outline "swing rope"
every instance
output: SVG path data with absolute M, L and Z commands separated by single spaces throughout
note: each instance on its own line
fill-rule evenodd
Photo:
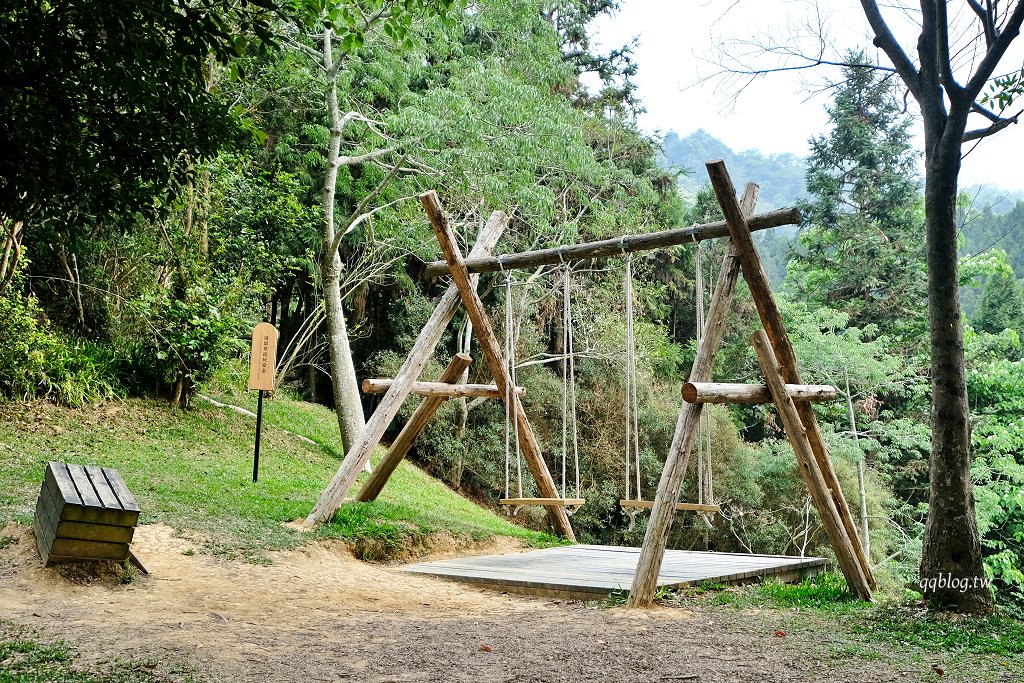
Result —
M 698 349 L 704 338 L 706 326 L 704 306 L 704 287 L 702 255 L 703 249 L 698 241 L 695 250 L 695 292 L 696 314 L 696 333 Z M 704 504 L 705 458 L 705 441 L 706 413 L 702 410 L 698 424 L 697 443 L 697 500 L 699 504 Z
M 563 358 L 563 392 L 561 494 L 563 500 L 568 499 L 569 479 L 568 466 L 570 433 L 574 471 L 575 499 L 580 499 L 582 494 L 580 471 L 574 348 L 573 343 L 573 320 L 571 296 L 571 266 L 565 265 L 562 282 L 563 312 L 562 320 L 565 339 Z M 512 442 L 515 441 L 516 498 L 524 501 L 522 457 L 518 419 L 516 387 L 518 386 L 516 356 L 519 333 L 519 325 L 516 319 L 513 289 L 515 283 L 510 272 L 505 275 L 505 343 L 504 354 L 510 380 L 505 389 L 505 500 L 511 499 L 512 459 Z M 521 502 L 515 511 L 522 507 Z M 567 509 L 567 514 L 574 512 Z
M 632 272 L 632 258 L 630 254 L 625 254 L 625 280 L 624 284 L 626 304 L 625 377 L 626 390 L 625 413 L 626 422 L 625 435 L 626 466 L 625 477 L 626 488 L 625 495 L 627 500 L 631 498 L 631 479 L 635 476 L 636 500 L 642 500 L 639 454 L 638 408 L 637 387 L 637 374 L 634 321 L 635 317 L 634 302 L 634 292 Z
M 563 272 L 563 333 L 564 337 L 563 370 L 562 441 L 562 464 L 561 481 L 562 497 L 567 498 L 568 435 L 571 426 L 573 456 L 575 479 L 575 498 L 581 498 L 581 489 L 578 439 L 577 406 L 573 336 L 574 323 L 572 313 L 571 290 L 571 267 L 566 265 Z
M 700 505 L 713 505 L 712 471 L 711 452 L 711 437 L 710 414 L 705 410 L 701 410 L 698 426 L 697 441 L 697 500 Z M 699 347 L 705 337 L 707 329 L 707 320 L 704 307 L 705 291 L 705 282 L 703 270 L 702 245 L 697 242 L 695 259 L 696 271 L 695 277 L 697 332 L 697 342 Z M 705 513 L 700 513 L 703 519 L 710 527 L 710 521 Z
M 629 529 L 633 528 L 637 511 L 653 506 L 643 500 L 641 489 L 639 446 L 638 405 L 638 375 L 636 355 L 635 320 L 635 294 L 631 258 L 623 249 L 625 270 L 626 322 L 625 376 L 626 388 L 625 414 L 626 418 L 625 441 L 625 499 L 620 501 L 630 520 Z M 702 410 L 697 426 L 697 478 L 696 484 L 697 504 L 676 502 L 675 510 L 696 510 L 708 527 L 713 527 L 708 515 L 717 509 L 713 494 L 711 449 L 712 437 L 710 414 Z M 698 345 L 702 343 L 707 331 L 708 320 L 704 305 L 706 288 L 703 253 L 699 242 L 695 250 L 695 285 L 696 333 Z M 713 268 L 708 264 L 708 279 L 713 277 Z M 630 498 L 633 492 L 637 498 Z
M 522 462 L 518 420 L 514 418 L 516 396 L 515 389 L 518 385 L 516 374 L 515 352 L 516 348 L 516 333 L 513 309 L 513 283 L 511 273 L 506 273 L 505 302 L 505 359 L 511 380 L 506 386 L 505 403 L 505 499 L 510 498 L 511 452 L 511 442 L 515 440 L 515 453 L 517 477 L 517 494 L 519 498 L 523 498 L 522 473 Z

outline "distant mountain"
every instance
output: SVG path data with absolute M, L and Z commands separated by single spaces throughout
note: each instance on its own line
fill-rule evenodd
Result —
M 769 155 L 756 150 L 734 151 L 725 143 L 701 129 L 683 137 L 671 130 L 663 139 L 663 163 L 667 168 L 680 169 L 690 172 L 679 177 L 679 186 L 684 198 L 691 199 L 708 181 L 704 164 L 711 159 L 724 159 L 735 184 L 739 187 L 750 180 L 761 186 L 758 212 L 794 205 L 798 200 L 807 198 L 804 180 L 806 159 L 792 154 Z M 960 192 L 970 198 L 972 219 L 963 223 L 964 240 L 962 254 L 975 254 L 996 247 L 1003 247 L 1007 252 L 1017 277 L 1024 277 L 1024 192 L 1007 190 L 988 184 L 962 187 Z M 784 278 L 792 244 L 798 230 L 792 226 L 786 226 L 779 229 L 757 233 L 755 238 L 774 286 L 778 286 Z M 981 286 L 964 290 L 964 304 L 967 314 L 974 312 Z
M 1017 204 L 1024 201 L 1024 191 L 1006 190 L 997 186 L 985 184 L 967 186 L 960 189 L 961 195 L 967 195 L 972 201 L 974 210 L 981 212 L 989 211 L 996 214 L 1005 214 L 1014 210 Z
M 793 205 L 795 201 L 807 197 L 804 181 L 805 159 L 792 154 L 778 154 L 768 155 L 756 150 L 735 152 L 723 142 L 701 129 L 683 137 L 671 130 L 663 139 L 664 162 L 667 167 L 687 170 L 688 174 L 680 177 L 679 184 L 684 194 L 693 195 L 708 182 L 704 164 L 711 159 L 724 159 L 736 186 L 741 186 L 749 181 L 756 182 L 761 188 L 758 210 L 769 210 Z

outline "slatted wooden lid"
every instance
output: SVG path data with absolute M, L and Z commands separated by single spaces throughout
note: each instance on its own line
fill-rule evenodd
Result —
M 110 468 L 53 462 L 48 462 L 46 470 L 46 478 L 53 486 L 65 504 L 91 508 L 139 513 L 140 507 L 118 472 Z

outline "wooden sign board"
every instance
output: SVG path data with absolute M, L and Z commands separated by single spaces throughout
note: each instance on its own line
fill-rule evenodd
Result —
M 274 387 L 276 363 L 276 354 L 278 335 L 276 328 L 270 323 L 263 322 L 258 324 L 254 329 L 252 336 L 250 371 L 248 386 L 249 390 L 273 391 Z

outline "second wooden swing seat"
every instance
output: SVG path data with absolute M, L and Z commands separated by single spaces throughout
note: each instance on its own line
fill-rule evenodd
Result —
M 634 322 L 634 292 L 631 257 L 626 255 L 624 261 L 625 271 L 624 288 L 626 296 L 626 402 L 625 406 L 626 420 L 626 498 L 619 500 L 619 506 L 626 511 L 631 519 L 640 511 L 653 509 L 655 501 L 630 498 L 631 488 L 631 458 L 636 466 L 635 492 L 640 496 L 639 446 L 637 418 L 638 412 L 636 354 Z M 703 334 L 705 317 L 703 307 L 704 290 L 699 244 L 696 256 L 697 324 L 699 334 Z M 704 515 L 714 515 L 722 510 L 717 504 L 700 502 L 678 502 L 673 506 L 676 512 L 695 512 Z M 698 457 L 704 458 L 703 453 Z
M 517 507 L 532 506 L 578 507 L 585 504 L 586 499 L 582 498 L 527 498 L 507 498 L 499 499 L 499 504 L 505 506 L 512 506 Z
M 714 514 L 720 512 L 720 505 L 708 504 L 680 502 L 675 504 L 674 509 L 677 511 L 690 511 L 705 514 Z M 654 501 L 642 500 L 628 500 L 624 499 L 619 501 L 620 507 L 636 510 L 653 508 Z

